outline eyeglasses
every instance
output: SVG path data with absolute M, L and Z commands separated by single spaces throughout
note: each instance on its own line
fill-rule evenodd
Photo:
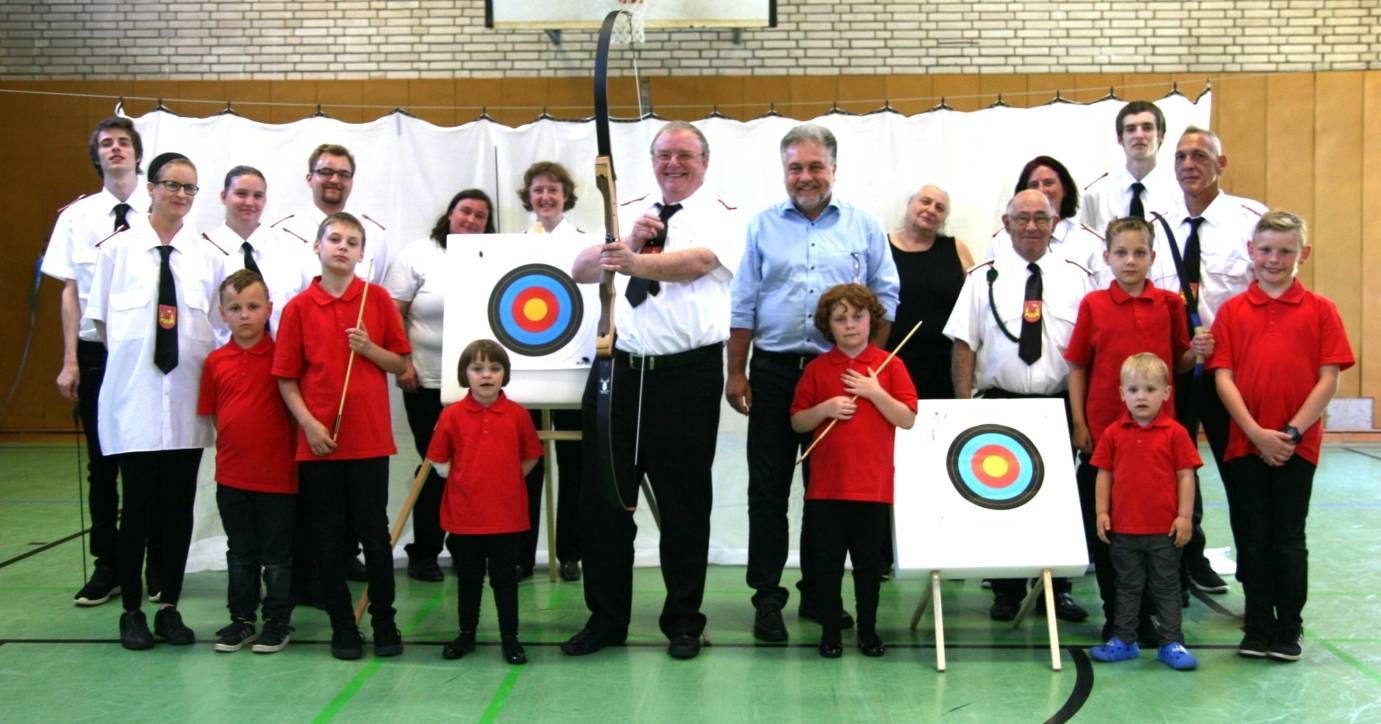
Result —
M 342 180 L 350 180 L 353 176 L 353 172 L 349 170 L 337 169 L 326 167 L 314 169 L 313 173 L 323 179 L 328 180 L 334 177 L 338 177 Z
M 675 160 L 679 163 L 684 164 L 688 163 L 697 158 L 701 158 L 701 154 L 697 154 L 686 152 L 680 152 L 676 153 L 668 152 L 659 152 L 654 154 L 654 159 L 659 163 L 666 163 Z
M 1041 228 L 1050 226 L 1053 222 L 1053 217 L 1042 214 L 1038 214 L 1033 216 L 1025 215 L 1020 215 L 1010 218 L 1016 223 L 1019 228 L 1023 228 L 1032 223 Z
M 170 180 L 163 180 L 154 182 L 169 192 L 175 194 L 179 191 L 183 191 L 189 196 L 195 196 L 199 190 L 199 186 Z

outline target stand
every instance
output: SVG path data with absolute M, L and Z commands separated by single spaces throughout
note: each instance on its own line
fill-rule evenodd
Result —
M 1015 625 L 1019 626 L 1041 595 L 1045 595 L 1048 611 L 1053 611 L 1052 576 L 1082 576 L 1088 563 L 1067 425 L 1062 404 L 1058 399 L 1007 399 L 999 400 L 926 400 L 912 429 L 897 431 L 895 446 L 896 483 L 894 505 L 898 575 L 925 575 L 929 582 L 911 618 L 911 630 L 917 629 L 927 607 L 933 607 L 937 671 L 946 669 L 941 579 L 1014 578 L 1038 577 L 1041 583 L 1023 602 Z M 1057 623 L 1053 615 L 1047 618 L 1052 670 L 1061 671 Z

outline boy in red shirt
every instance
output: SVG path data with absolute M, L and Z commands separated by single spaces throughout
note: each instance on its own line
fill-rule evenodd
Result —
M 299 428 L 296 457 L 301 487 L 306 499 L 321 595 L 333 627 L 331 654 L 340 659 L 357 659 L 363 654 L 363 640 L 354 619 L 342 552 L 346 543 L 347 517 L 361 543 L 366 558 L 375 655 L 392 656 L 402 652 L 401 636 L 395 624 L 393 563 L 387 517 L 388 457 L 397 452 L 392 433 L 386 373 L 400 374 L 407 367 L 403 357 L 411 351 L 398 314 L 386 290 L 371 283 L 367 302 L 363 297 L 367 283 L 353 274 L 364 253 L 365 235 L 361 222 L 346 212 L 328 215 L 320 225 L 315 246 L 323 273 L 286 305 L 280 322 L 272 372 L 279 380 L 280 391 Z M 331 433 L 344 388 L 345 400 L 338 437 Z M 348 365 L 351 369 L 348 387 L 345 378 Z
M 893 497 L 895 428 L 910 429 L 916 417 L 917 393 L 904 364 L 882 366 L 888 355 L 869 341 L 875 320 L 883 320 L 885 311 L 872 291 L 858 283 L 835 286 L 820 297 L 814 319 L 817 329 L 836 346 L 808 363 L 796 388 L 790 409 L 792 429 L 798 433 L 821 431 L 828 420 L 836 420 L 833 431 L 817 445 L 810 458 L 810 484 L 806 490 L 803 527 L 808 531 L 805 544 L 817 578 L 812 594 L 823 631 L 818 653 L 827 659 L 841 656 L 841 587 L 845 554 L 852 558 L 857 610 L 857 645 L 864 656 L 883 656 L 886 648 L 876 632 L 881 554 L 892 541 L 885 539 Z
M 474 650 L 485 567 L 488 567 L 499 624 L 503 657 L 510 664 L 526 663 L 526 655 L 518 639 L 517 570 L 523 533 L 530 529 L 525 476 L 534 469 L 542 453 L 534 425 L 526 409 L 508 399 L 500 389 L 510 380 L 510 362 L 505 350 L 493 340 L 475 340 L 463 350 L 458 365 L 459 382 L 470 391 L 465 398 L 442 411 L 426 455 L 439 473 L 447 478 L 440 511 L 441 527 L 449 533 L 445 543 L 453 558 L 458 581 L 459 635 L 443 648 L 443 658 L 457 659 Z
M 1107 546 L 1115 578 L 1116 602 L 1113 635 L 1089 652 L 1095 660 L 1111 662 L 1138 657 L 1140 652 L 1136 639 L 1144 592 L 1149 585 L 1149 597 L 1160 620 L 1158 659 L 1177 670 L 1196 669 L 1197 660 L 1183 645 L 1179 571 L 1181 549 L 1190 539 L 1195 492 L 1194 470 L 1203 464 L 1186 430 L 1173 419 L 1167 403 L 1171 396 L 1169 368 L 1157 354 L 1142 352 L 1126 358 L 1120 369 L 1120 393 L 1125 410 L 1120 419 L 1105 427 L 1089 464 L 1098 469 L 1095 495 L 1097 536 Z
M 1225 302 L 1212 325 L 1219 346 L 1207 366 L 1214 371 L 1218 392 L 1232 420 L 1224 459 L 1232 471 L 1225 479 L 1230 518 L 1238 554 L 1238 574 L 1246 599 L 1245 635 L 1238 647 L 1239 655 L 1296 662 L 1301 656 L 1302 611 L 1307 597 L 1307 555 L 1305 527 L 1314 473 L 1319 459 L 1324 408 L 1336 392 L 1339 374 L 1355 362 L 1340 316 L 1331 300 L 1305 289 L 1294 277 L 1300 264 L 1308 258 L 1310 251 L 1304 221 L 1288 211 L 1274 211 L 1263 214 L 1248 245 L 1256 277 L 1247 291 Z
M 1212 336 L 1205 332 L 1190 341 L 1184 300 L 1179 294 L 1155 287 L 1147 275 L 1155 259 L 1153 225 L 1143 220 L 1130 217 L 1112 220 L 1106 230 L 1105 259 L 1115 278 L 1108 288 L 1089 293 L 1080 304 L 1075 328 L 1064 356 L 1071 364 L 1069 383 L 1073 444 L 1080 454 L 1076 476 L 1085 518 L 1085 537 L 1102 600 L 1105 619 L 1101 640 L 1112 638 L 1115 614 L 1114 568 L 1106 545 L 1097 534 L 1093 518 L 1096 469 L 1089 461 L 1105 429 L 1127 414 L 1119 383 L 1123 362 L 1131 355 L 1149 351 L 1179 373 L 1192 369 L 1197 355 L 1205 357 L 1213 352 Z M 1149 618 L 1149 607 L 1143 607 L 1140 638 L 1145 645 L 1159 645 L 1159 639 Z M 1166 411 L 1173 416 L 1173 405 Z
M 261 276 L 252 270 L 237 270 L 219 285 L 221 316 L 230 327 L 232 340 L 209 356 L 203 369 L 197 414 L 215 417 L 217 432 L 216 459 L 217 503 L 227 538 L 228 596 L 231 624 L 218 631 L 217 652 L 233 652 L 252 642 L 255 653 L 272 653 L 282 650 L 290 639 L 292 606 L 290 591 L 292 568 L 291 546 L 297 484 L 294 454 L 296 440 L 292 422 L 271 371 L 275 343 L 264 331 L 273 308 Z M 260 603 L 259 585 L 261 570 L 265 586 L 263 631 L 257 637 L 254 624 Z

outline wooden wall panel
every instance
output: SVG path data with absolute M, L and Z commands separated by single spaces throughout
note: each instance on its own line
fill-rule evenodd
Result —
M 927 75 L 895 75 L 886 77 L 885 98 L 897 112 L 907 115 L 912 115 L 929 110 L 936 102 L 933 98 L 932 77 Z
M 722 115 L 741 120 L 749 118 L 744 113 L 744 77 L 713 76 L 699 78 L 696 85 L 696 99 L 708 107 L 711 113 L 717 111 Z
M 1223 151 L 1229 161 L 1224 175 L 1223 187 L 1233 194 L 1261 200 L 1265 195 L 1265 135 L 1262 131 L 1266 110 L 1266 76 L 1246 76 L 1239 78 L 1227 78 L 1214 87 L 1222 91 L 1214 97 L 1215 105 L 1221 104 L 1216 131 L 1223 142 Z
M 1375 266 L 1365 263 L 1361 252 L 1363 168 L 1361 162 L 1363 97 L 1362 72 L 1325 73 L 1318 76 L 1313 127 L 1316 148 L 1314 174 L 1315 216 L 1311 219 L 1317 252 L 1327 250 L 1312 258 L 1314 289 L 1335 301 L 1352 340 L 1360 340 L 1363 270 L 1370 266 L 1370 280 L 1376 280 Z M 1337 395 L 1343 397 L 1358 396 L 1360 386 L 1356 369 L 1344 372 Z
M 403 105 L 417 118 L 442 127 L 458 125 L 457 111 L 452 106 L 456 105 L 456 82 L 451 79 L 417 79 L 407 81 L 407 100 Z
M 1011 107 L 1028 107 L 1033 104 L 1027 96 L 1027 77 L 1023 75 L 980 75 L 979 92 L 982 97 L 978 99 L 979 107 L 989 107 L 999 100 Z
M 887 79 L 883 76 L 850 76 L 842 76 L 838 84 L 838 109 L 845 112 L 859 114 L 875 111 L 883 106 L 887 96 Z
M 1381 286 L 1375 283 L 1375 270 L 1381 259 L 1381 225 L 1376 220 L 1381 218 L 1381 139 L 1376 132 L 1363 132 L 1361 152 L 1364 171 L 1360 215 L 1363 220 L 1360 263 L 1369 273 L 1369 283 L 1361 284 L 1361 323 L 1350 338 L 1356 358 L 1362 396 L 1374 399 L 1373 428 L 1381 428 L 1381 396 Z M 1381 122 L 1381 73 L 1369 72 L 1365 75 L 1361 124 L 1363 129 L 1376 129 Z
M 981 99 L 981 79 L 976 76 L 957 74 L 937 74 L 932 76 L 932 95 L 936 97 L 935 105 L 943 101 L 954 110 L 965 111 L 977 110 L 991 103 L 991 99 Z
M 360 106 L 364 103 L 362 81 L 316 82 L 316 101 L 320 106 L 320 111 L 331 118 L 347 123 L 362 123 L 368 120 L 373 120 L 387 112 L 376 109 L 365 109 Z
M 1267 96 L 1273 98 L 1291 98 L 1291 103 L 1274 104 L 1264 118 L 1266 142 L 1265 195 L 1258 199 L 1269 207 L 1289 210 L 1310 221 L 1314 218 L 1314 185 L 1300 183 L 1300 179 L 1313 178 L 1315 165 L 1314 140 L 1314 116 L 1315 112 L 1314 73 L 1273 75 L 1267 79 Z M 1307 264 L 1301 269 L 1300 278 L 1305 285 L 1312 288 L 1315 265 Z
M 696 120 L 704 117 L 710 113 L 713 107 L 713 102 L 702 105 L 696 102 L 698 98 L 697 78 L 684 76 L 670 76 L 649 78 L 649 95 L 654 113 L 667 120 Z M 631 113 L 619 115 L 635 115 Z

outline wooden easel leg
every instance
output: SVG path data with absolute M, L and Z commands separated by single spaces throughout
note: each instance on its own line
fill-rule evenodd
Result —
M 939 571 L 932 571 L 931 576 L 930 596 L 933 600 L 934 610 L 934 620 L 936 655 L 936 667 L 938 672 L 946 672 L 946 661 L 942 607 L 941 599 L 940 576 Z
M 546 538 L 548 554 L 549 582 L 555 583 L 558 579 L 558 566 L 555 548 L 555 527 L 556 509 L 554 504 L 553 483 L 553 471 L 555 467 L 555 441 L 549 439 L 545 445 L 543 465 L 544 469 L 544 493 L 546 509 Z M 542 409 L 542 427 L 548 431 L 555 430 L 550 409 Z
M 1048 583 L 1043 583 L 1039 578 L 1037 585 L 1028 592 L 1022 602 L 1012 624 L 1013 629 L 1020 627 L 1026 617 L 1030 614 L 1043 590 L 1048 590 Z M 1046 608 L 1048 611 L 1053 609 Z
M 932 595 L 935 593 L 928 585 L 914 610 L 910 622 L 910 630 L 915 631 L 918 627 L 919 623 L 923 617 L 925 610 L 930 603 Z M 936 573 L 931 574 L 936 576 Z
M 1059 650 L 1059 638 L 1056 617 L 1054 613 L 1055 609 L 1051 570 L 1047 568 L 1042 570 L 1042 583 L 1047 614 L 1047 625 L 1051 656 L 1052 669 L 1059 672 L 1062 667 Z

